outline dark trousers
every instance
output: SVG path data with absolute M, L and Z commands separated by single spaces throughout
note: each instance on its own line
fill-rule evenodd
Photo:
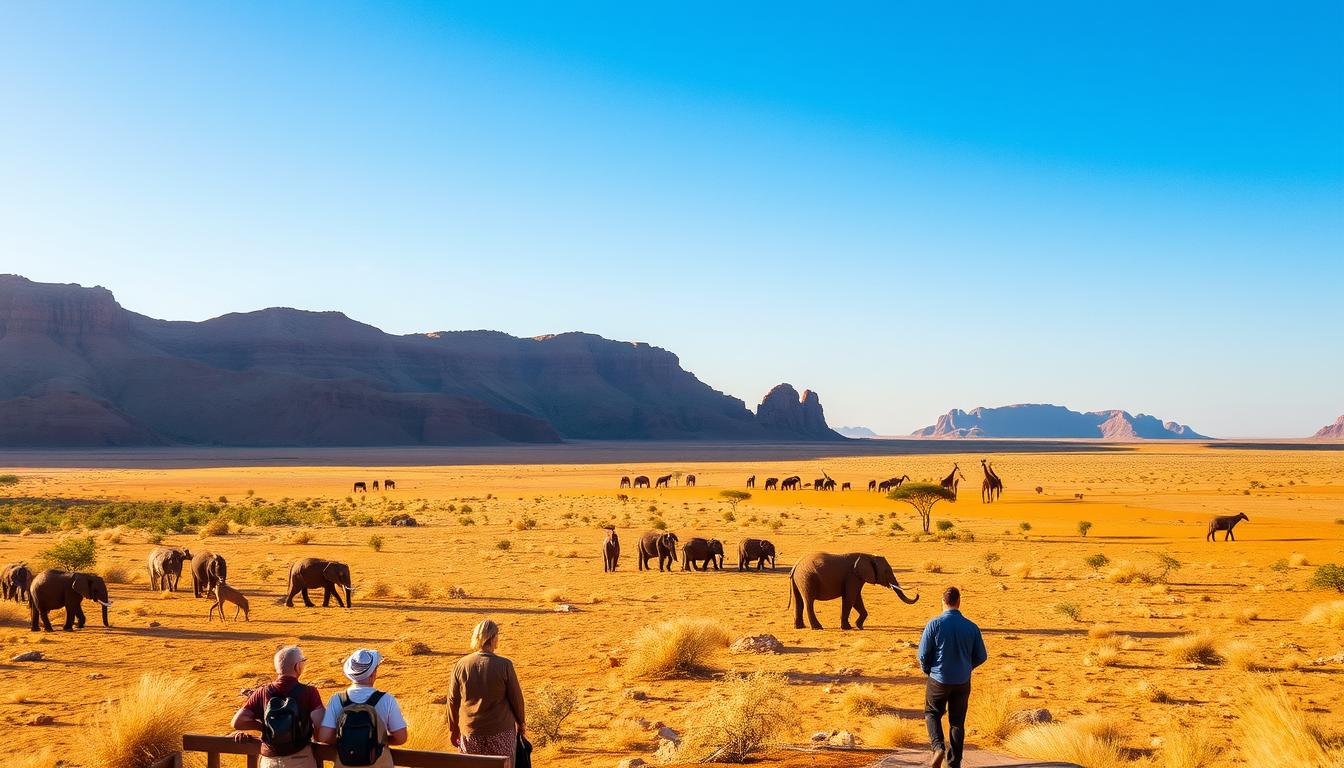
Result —
M 971 686 L 969 682 L 958 685 L 946 685 L 929 678 L 926 684 L 926 700 L 925 711 L 926 723 L 932 748 L 937 751 L 949 747 L 945 765 L 949 768 L 959 768 L 962 762 L 965 734 L 964 726 L 967 712 Z M 948 713 L 949 741 L 945 743 L 941 722 L 944 712 Z

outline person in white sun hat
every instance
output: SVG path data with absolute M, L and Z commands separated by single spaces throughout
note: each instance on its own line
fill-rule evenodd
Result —
M 408 736 L 407 724 L 396 700 L 391 694 L 376 689 L 374 685 L 382 658 L 377 650 L 360 649 L 353 652 L 344 662 L 343 671 L 352 684 L 345 690 L 332 696 L 328 702 L 317 740 L 334 746 L 338 752 L 337 768 L 360 768 L 368 766 L 379 768 L 393 768 L 393 762 L 390 747 L 406 743 Z

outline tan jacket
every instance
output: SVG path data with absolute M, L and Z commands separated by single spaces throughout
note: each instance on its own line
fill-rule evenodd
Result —
M 524 702 L 520 684 L 512 662 L 507 658 L 484 652 L 477 652 L 461 658 L 454 666 L 448 699 L 448 719 L 451 731 L 467 735 L 490 736 L 506 732 L 525 720 Z

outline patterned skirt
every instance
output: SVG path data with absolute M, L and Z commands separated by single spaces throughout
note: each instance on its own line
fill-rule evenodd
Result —
M 474 734 L 461 736 L 461 749 L 462 754 L 490 756 L 501 756 L 512 757 L 516 748 L 517 738 L 516 729 L 511 729 L 503 733 L 491 735 Z

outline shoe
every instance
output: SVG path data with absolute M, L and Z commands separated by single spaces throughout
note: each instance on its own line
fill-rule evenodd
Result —
M 929 768 L 942 768 L 947 754 L 946 750 L 943 748 L 935 748 L 928 764 Z

